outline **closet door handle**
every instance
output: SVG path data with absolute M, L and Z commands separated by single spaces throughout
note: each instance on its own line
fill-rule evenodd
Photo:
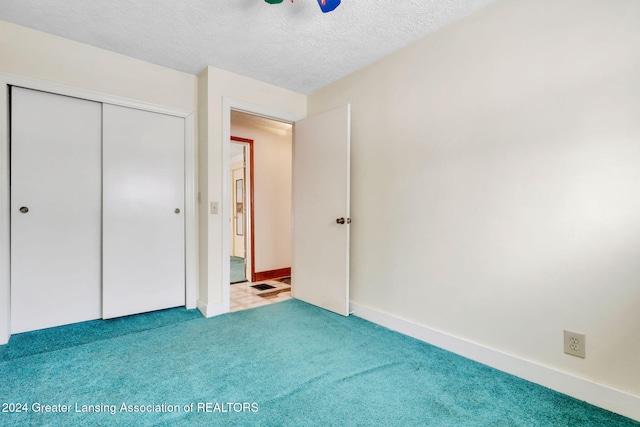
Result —
M 28 207 L 24 207 L 24 206 L 22 207 L 18 210 L 22 213 L 27 213 L 29 211 Z
M 177 214 L 181 213 L 180 212 L 180 209 L 178 208 L 177 208 L 173 211 Z

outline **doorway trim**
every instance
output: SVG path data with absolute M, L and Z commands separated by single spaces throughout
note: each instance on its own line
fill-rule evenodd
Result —
M 254 230 L 255 226 L 254 217 L 254 148 L 254 140 L 250 139 L 233 136 L 229 139 L 234 142 L 247 144 L 249 152 L 248 159 L 249 159 L 248 164 L 249 167 L 247 172 L 248 176 L 249 198 L 248 196 L 249 204 L 249 233 L 250 237 L 249 242 L 245 242 L 245 245 L 249 246 L 248 253 L 249 264 L 248 281 L 255 282 L 255 245 Z M 245 166 L 247 162 L 245 155 Z
M 9 86 L 15 86 L 115 105 L 127 107 L 184 118 L 185 122 L 185 145 L 184 149 L 185 159 L 185 293 L 186 309 L 196 308 L 197 300 L 197 268 L 196 199 L 195 186 L 197 178 L 195 164 L 195 115 L 194 111 L 168 107 L 65 85 L 8 73 L 0 72 L 0 220 L 0 313 L 4 313 L 0 318 L 0 345 L 8 343 L 11 334 L 10 273 L 10 161 L 9 125 L 10 121 L 9 101 Z
M 230 312 L 230 265 L 229 261 L 230 257 L 230 184 L 230 161 L 229 157 L 231 138 L 231 110 L 238 111 L 270 119 L 293 124 L 307 116 L 301 115 L 264 106 L 228 97 L 222 96 L 222 195 L 221 206 L 222 218 L 221 260 L 223 280 L 222 289 L 222 305 L 224 309 L 221 313 Z

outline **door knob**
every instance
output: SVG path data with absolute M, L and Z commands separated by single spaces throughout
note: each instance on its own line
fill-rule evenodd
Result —
M 180 209 L 178 208 L 177 208 L 173 211 L 177 214 L 181 213 L 180 212 Z
M 339 224 L 344 224 L 345 222 L 345 218 L 338 218 L 337 220 L 336 218 L 336 223 Z
M 19 209 L 21 213 L 27 213 L 29 211 L 28 207 L 24 207 L 24 206 Z

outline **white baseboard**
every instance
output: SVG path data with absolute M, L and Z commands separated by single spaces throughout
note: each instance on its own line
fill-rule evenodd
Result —
M 221 303 L 215 304 L 207 304 L 200 300 L 198 300 L 197 305 L 198 310 L 207 318 L 208 318 L 222 314 L 229 313 L 229 308 L 228 304 Z
M 361 304 L 350 302 L 351 312 L 356 316 L 393 330 L 420 340 L 505 372 L 624 416 L 640 422 L 640 396 L 636 396 L 541 364 L 427 327 L 382 311 Z

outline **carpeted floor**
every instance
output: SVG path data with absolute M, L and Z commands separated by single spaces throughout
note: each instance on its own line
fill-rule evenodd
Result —
M 231 256 L 230 265 L 230 284 L 245 282 L 247 281 L 245 270 L 245 259 L 240 257 Z
M 121 426 L 144 425 L 187 426 L 574 426 L 640 426 L 635 422 L 354 317 L 344 318 L 296 300 L 289 301 L 206 319 L 194 311 L 175 309 L 106 322 L 98 321 L 13 336 L 9 344 L 0 348 L 0 401 L 21 405 L 7 406 L 12 412 L 0 412 L 0 426 L 44 425 Z M 46 409 L 67 409 L 71 412 L 42 412 Z M 103 412 L 76 412 L 85 409 Z

